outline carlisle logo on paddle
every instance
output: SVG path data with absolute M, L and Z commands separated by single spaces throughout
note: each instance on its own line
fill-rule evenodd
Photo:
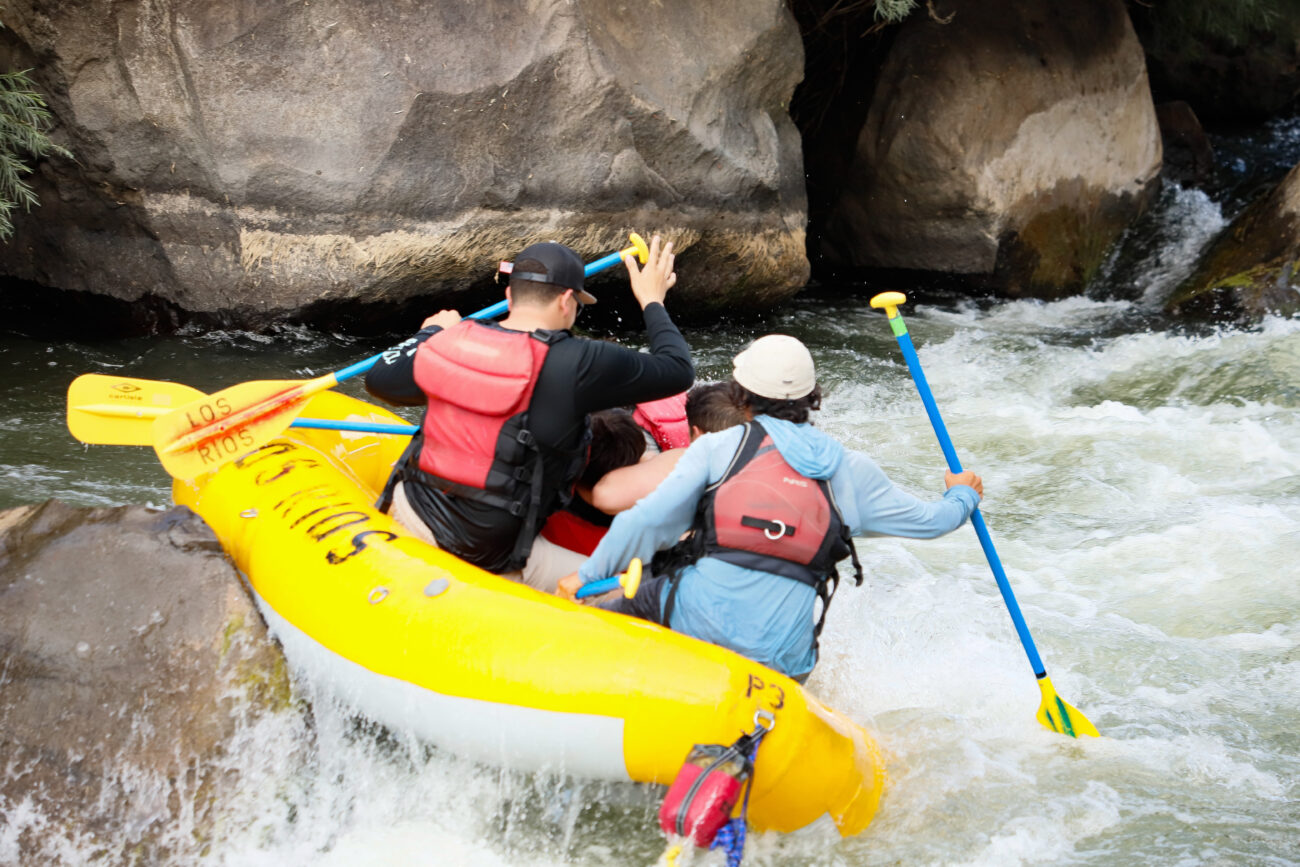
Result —
M 130 400 L 142 401 L 145 397 L 137 392 L 143 391 L 142 387 L 129 382 L 120 382 L 109 387 L 118 393 L 109 395 L 110 399 L 119 400 L 125 399 Z

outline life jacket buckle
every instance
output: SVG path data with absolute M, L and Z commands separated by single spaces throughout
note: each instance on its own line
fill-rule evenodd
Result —
M 768 526 L 764 528 L 762 532 L 766 538 L 772 541 L 777 541 L 786 535 L 787 525 L 778 519 L 774 519 L 768 523 Z M 773 527 L 777 528 L 775 534 L 773 532 Z

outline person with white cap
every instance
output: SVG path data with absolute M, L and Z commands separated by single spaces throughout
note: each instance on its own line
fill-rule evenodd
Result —
M 817 641 L 829 602 L 838 582 L 836 563 L 851 557 L 859 584 L 863 580 L 851 537 L 872 534 L 932 539 L 960 527 L 971 515 L 982 497 L 982 480 L 972 472 L 945 473 L 946 493 L 937 501 L 926 502 L 896 487 L 868 455 L 849 450 L 808 422 L 811 412 L 820 408 L 821 395 L 811 354 L 800 341 L 785 334 L 761 337 L 735 357 L 731 389 L 753 419 L 747 424 L 700 437 L 688 448 L 666 480 L 630 510 L 621 513 L 580 571 L 561 580 L 557 593 L 572 599 L 582 585 L 620 572 L 634 557 L 648 563 L 662 549 L 672 549 L 654 560 L 656 575 L 643 581 L 635 597 L 600 603 L 603 607 L 644 618 L 731 649 L 802 681 L 810 674 L 817 660 Z
M 381 502 L 414 535 L 488 571 L 517 580 L 548 517 L 567 502 L 587 461 L 590 438 L 589 415 L 596 411 L 663 398 L 688 389 L 695 378 L 689 348 L 662 305 L 675 281 L 673 245 L 653 236 L 644 268 L 625 255 L 633 293 L 643 310 L 650 352 L 641 352 L 605 341 L 576 338 L 570 332 L 583 305 L 597 300 L 584 290 L 584 263 L 572 249 L 553 241 L 529 245 L 515 259 L 506 294 L 510 313 L 499 322 L 462 318 L 456 310 L 444 310 L 426 319 L 419 334 L 389 352 L 366 374 L 367 391 L 393 404 L 426 407 L 420 430 L 396 468 Z

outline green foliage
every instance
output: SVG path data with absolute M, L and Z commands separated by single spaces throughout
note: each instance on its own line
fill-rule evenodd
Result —
M 916 0 L 874 0 L 876 18 L 881 20 L 896 23 L 907 17 L 915 8 L 917 4 Z
M 858 19 L 868 12 L 881 24 L 895 24 L 906 18 L 918 5 L 919 0 L 787 0 L 788 5 L 800 21 L 804 29 L 821 29 L 833 20 Z M 932 0 L 927 0 L 933 15 Z
M 1178 0 L 1179 2 L 1141 3 L 1143 13 L 1155 23 L 1158 39 L 1170 50 L 1183 50 L 1207 42 L 1219 42 L 1232 49 L 1250 45 L 1254 34 L 1282 31 L 1278 36 L 1295 38 L 1300 14 L 1300 5 L 1294 0 Z
M 36 195 L 22 177 L 32 172 L 22 156 L 38 159 L 50 153 L 72 158 L 68 150 L 52 142 L 45 133 L 51 126 L 51 117 L 43 97 L 33 89 L 26 70 L 0 75 L 0 240 L 7 240 L 12 234 L 11 214 L 20 205 L 28 210 L 38 203 Z

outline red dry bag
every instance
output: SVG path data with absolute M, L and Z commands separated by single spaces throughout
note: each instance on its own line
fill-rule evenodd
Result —
M 660 825 L 666 834 L 688 837 L 699 847 L 709 847 L 721 827 L 728 821 L 740 795 L 744 783 L 753 771 L 748 755 L 736 746 L 695 745 L 668 791 L 659 813 Z

